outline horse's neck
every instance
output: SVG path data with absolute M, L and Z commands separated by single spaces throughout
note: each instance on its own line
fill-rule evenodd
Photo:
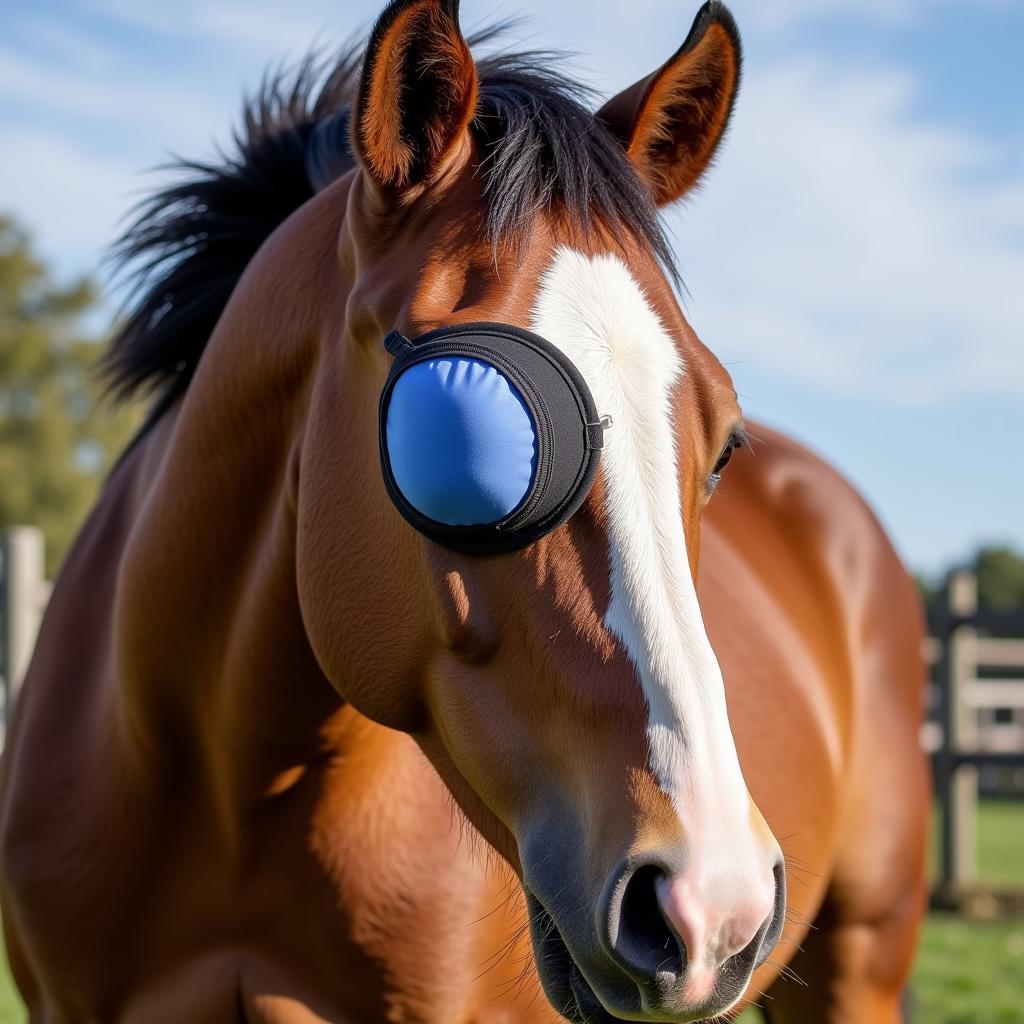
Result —
M 302 399 L 302 380 L 258 394 L 211 389 L 189 393 L 141 445 L 123 470 L 136 473 L 137 517 L 125 549 L 116 609 L 117 683 L 124 739 L 155 775 L 194 773 L 216 783 L 218 800 L 237 806 L 265 791 L 277 775 L 322 753 L 321 729 L 342 702 L 319 670 L 304 631 L 296 590 L 294 477 L 301 417 L 293 411 Z

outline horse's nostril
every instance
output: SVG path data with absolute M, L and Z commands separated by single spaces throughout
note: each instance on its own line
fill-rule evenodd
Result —
M 658 882 L 665 878 L 664 872 L 656 865 L 644 865 L 634 871 L 622 892 L 617 931 L 612 940 L 614 951 L 625 969 L 642 980 L 649 981 L 657 975 L 671 975 L 678 978 L 685 972 L 686 950 L 668 924 L 662 911 L 658 895 Z
M 785 869 L 785 864 L 780 855 L 773 870 L 773 876 L 775 888 L 772 913 L 761 941 L 756 960 L 754 966 L 759 966 L 766 961 L 780 941 L 786 922 L 787 896 L 787 887 Z
M 674 990 L 695 1005 L 705 1000 L 720 982 L 722 991 L 734 986 L 741 992 L 754 968 L 764 961 L 778 942 L 785 916 L 785 874 L 780 862 L 772 872 L 765 866 L 740 879 L 727 876 L 708 876 L 685 867 L 674 874 L 657 863 L 632 867 L 624 864 L 610 882 L 606 906 L 605 948 L 618 965 L 653 998 L 661 999 Z

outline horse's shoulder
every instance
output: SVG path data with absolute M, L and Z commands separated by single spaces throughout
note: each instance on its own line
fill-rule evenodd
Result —
M 760 425 L 750 427 L 754 439 L 749 450 L 740 452 L 727 472 L 722 496 L 711 503 L 709 519 L 722 522 L 728 532 L 734 533 L 742 522 L 773 550 L 784 551 L 819 574 L 853 600 L 861 596 L 860 589 L 873 587 L 880 579 L 909 578 L 877 517 L 859 492 L 836 468 L 792 438 Z
M 749 497 L 756 499 L 766 513 L 800 523 L 805 529 L 814 529 L 814 537 L 823 541 L 835 535 L 855 544 L 874 543 L 885 539 L 875 517 L 859 492 L 833 465 L 791 437 L 759 424 L 752 424 L 749 429 L 752 439 L 748 450 L 741 452 L 729 470 L 731 481 Z
M 919 659 L 922 616 L 916 589 L 886 533 L 866 501 L 839 471 L 795 440 L 759 424 L 750 427 L 755 440 L 750 451 L 739 453 L 727 471 L 720 494 L 710 503 L 708 529 L 749 567 L 805 641 L 856 687 L 872 674 L 871 659 L 903 660 L 908 666 Z M 917 678 L 912 674 L 902 691 L 913 700 Z
M 92 856 L 105 844 L 87 840 L 108 822 L 98 780 L 123 779 L 123 766 L 112 759 L 111 687 L 114 661 L 114 611 L 121 555 L 145 494 L 145 466 L 153 461 L 161 431 L 159 426 L 135 444 L 109 478 L 64 561 L 49 596 L 32 659 L 8 725 L 0 786 L 0 896 L 9 912 L 13 900 L 26 927 L 67 913 L 68 885 L 61 881 L 99 870 Z

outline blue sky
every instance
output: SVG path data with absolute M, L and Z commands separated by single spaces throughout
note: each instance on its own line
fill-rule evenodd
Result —
M 733 0 L 747 52 L 746 79 L 732 133 L 700 196 L 669 215 L 689 292 L 683 303 L 695 328 L 732 371 L 748 415 L 787 430 L 834 461 L 866 494 L 912 567 L 933 572 L 985 540 L 1024 545 L 1024 459 L 1021 455 L 1024 369 L 1024 0 Z M 313 40 L 329 46 L 372 21 L 379 4 L 365 0 L 181 0 L 169 5 L 131 0 L 17 0 L 0 6 L 0 208 L 17 213 L 36 234 L 40 250 L 66 276 L 95 271 L 119 218 L 152 180 L 141 173 L 173 153 L 207 157 L 235 124 L 241 93 L 253 90 L 268 62 L 301 54 Z M 521 13 L 528 19 L 513 38 L 531 45 L 572 50 L 572 70 L 605 93 L 652 71 L 683 40 L 698 5 L 697 0 L 632 0 L 628 5 L 530 0 L 462 0 L 466 27 Z

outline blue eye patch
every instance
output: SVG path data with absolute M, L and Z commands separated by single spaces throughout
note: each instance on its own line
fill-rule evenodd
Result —
M 604 431 L 588 387 L 572 362 L 543 338 L 509 324 L 477 323 L 440 328 L 411 341 L 394 331 L 384 341 L 395 359 L 381 395 L 379 420 L 381 468 L 389 497 L 406 520 L 429 539 L 454 550 L 482 554 L 513 550 L 535 541 L 565 521 L 586 500 L 596 472 Z
M 391 393 L 386 422 L 387 453 L 395 483 L 408 502 L 426 517 L 446 526 L 480 526 L 497 524 L 515 511 L 529 494 L 537 465 L 536 430 L 526 402 L 514 386 L 495 366 L 479 359 L 459 356 L 439 356 L 412 365 L 395 383 Z

